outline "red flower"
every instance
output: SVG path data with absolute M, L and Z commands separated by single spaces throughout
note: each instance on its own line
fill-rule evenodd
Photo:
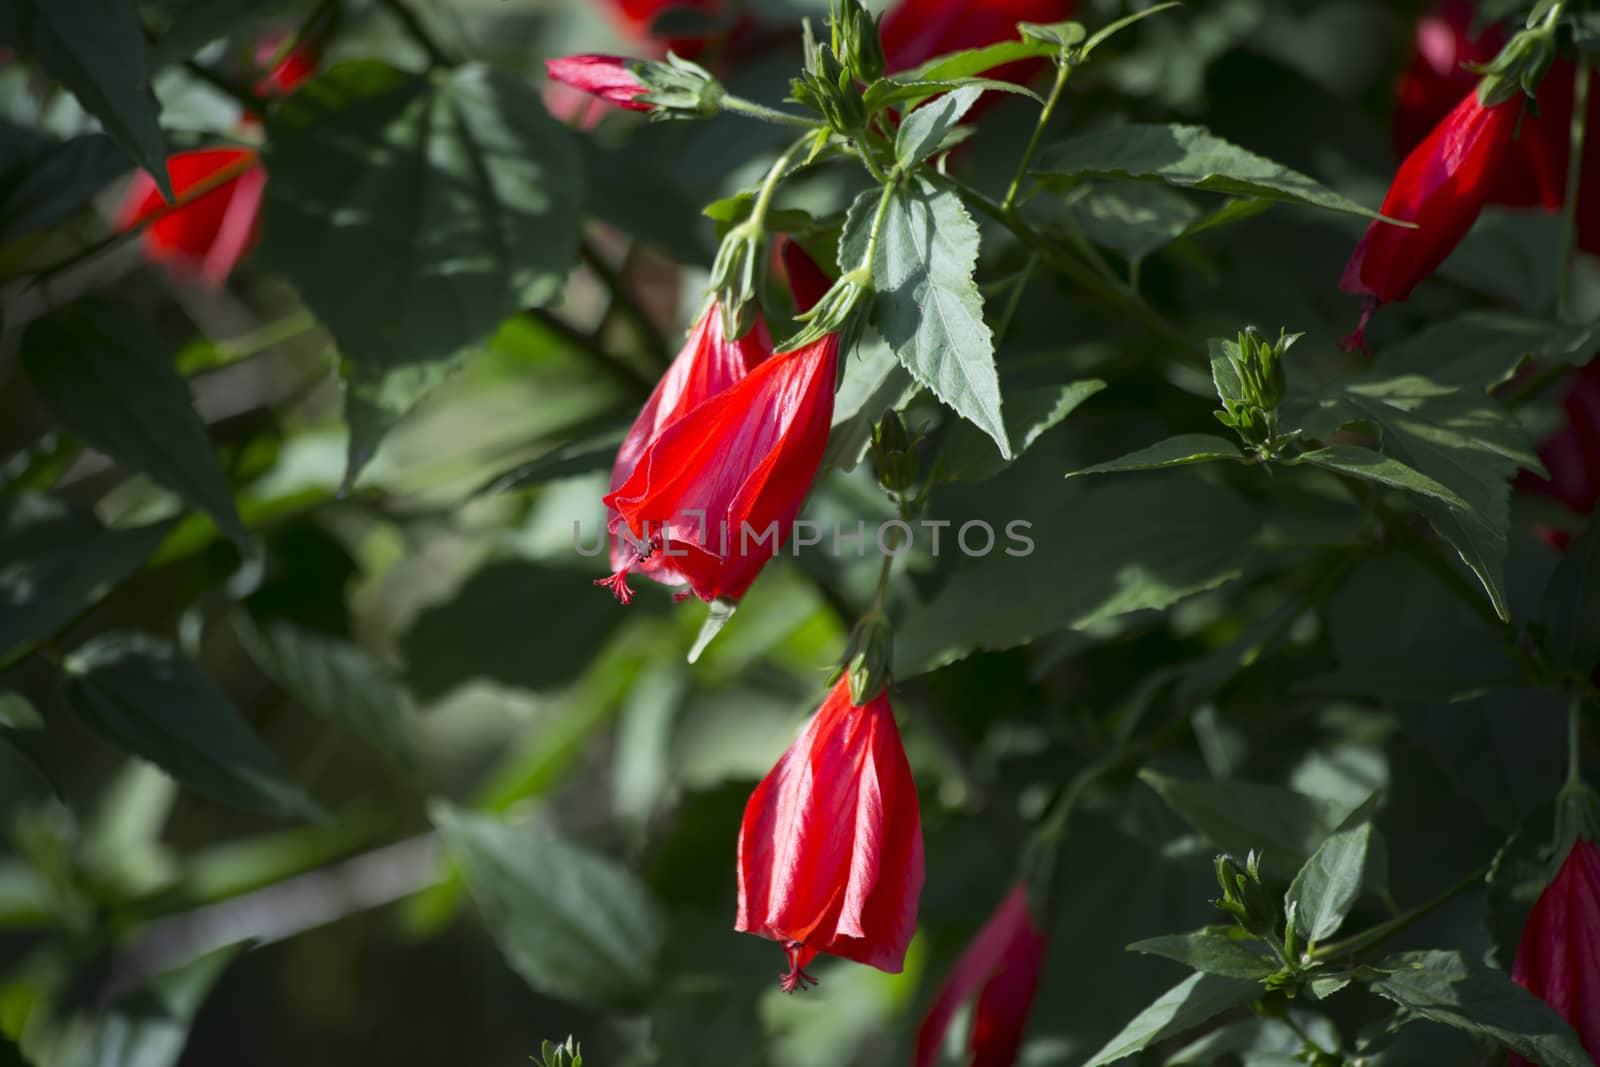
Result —
M 931 1067 L 938 1058 L 944 1035 L 957 1009 L 974 995 L 978 995 L 968 1045 L 973 1057 L 970 1067 L 1009 1067 L 1015 1060 L 1031 1005 L 1036 993 L 1048 941 L 1030 909 L 1026 885 L 1016 884 L 950 973 L 918 1031 L 913 1067 Z
M 1549 495 L 1580 515 L 1589 515 L 1600 502 L 1600 359 L 1595 359 L 1576 372 L 1564 401 L 1567 424 L 1545 441 L 1540 450 L 1540 457 L 1549 473 L 1548 481 L 1524 472 L 1518 483 L 1525 488 Z M 1558 535 L 1554 539 L 1560 547 L 1565 547 L 1566 537 Z
M 881 29 L 888 72 L 894 73 L 913 68 L 930 59 L 946 53 L 982 47 L 1018 38 L 1018 22 L 1055 23 L 1071 17 L 1074 0 L 901 0 L 885 15 Z M 1046 63 L 1043 59 L 1014 62 L 986 72 L 987 77 L 1021 84 L 1030 80 Z
M 803 968 L 821 952 L 850 959 L 898 974 L 915 928 L 918 899 L 924 882 L 924 857 L 916 790 L 886 693 L 862 707 L 852 706 L 847 678 L 839 680 L 803 732 L 754 791 L 746 807 L 738 843 L 738 909 L 735 929 L 778 941 L 787 952 L 790 969 L 781 982 L 787 992 L 816 982 Z
M 178 153 L 167 159 L 168 173 L 178 204 L 169 208 L 151 176 L 142 171 L 135 175 L 116 222 L 117 230 L 126 230 L 154 217 L 141 236 L 147 258 L 167 264 L 174 273 L 197 276 L 207 284 L 221 286 L 255 241 L 258 214 L 266 177 L 255 152 L 240 148 L 217 148 Z M 201 189 L 207 190 L 185 202 L 185 198 Z
M 621 57 L 598 55 L 576 55 L 546 61 L 549 78 L 574 87 L 622 108 L 640 111 L 651 111 L 653 106 L 638 99 L 651 91 L 628 68 L 629 59 Z
M 301 44 L 293 48 L 256 83 L 255 92 L 261 96 L 276 97 L 289 95 L 315 73 L 318 64 L 316 51 L 307 45 Z M 280 34 L 261 41 L 255 49 L 255 59 L 258 67 L 265 67 L 278 55 L 286 38 Z
M 1554 881 L 1542 892 L 1528 917 L 1511 974 L 1511 978 L 1545 1001 L 1573 1027 L 1589 1055 L 1600 1059 L 1600 847 L 1579 839 L 1565 859 Z M 1533 1067 L 1521 1057 L 1509 1055 L 1508 1067 Z
M 721 307 L 713 303 L 705 310 L 676 359 L 654 389 L 619 449 L 610 485 L 615 492 L 629 480 L 643 454 L 671 422 L 745 377 L 750 370 L 772 355 L 772 341 L 764 323 L 758 316 L 751 330 L 741 340 L 729 341 L 723 334 Z M 625 604 L 632 596 L 624 577 L 630 570 L 669 585 L 683 585 L 688 579 L 675 571 L 665 553 L 655 553 L 648 561 L 641 561 L 623 538 L 614 538 L 610 558 L 616 574 L 600 582 L 613 588 Z M 613 508 L 608 517 L 614 523 L 618 514 Z
M 705 15 L 716 15 L 724 5 L 722 0 L 611 0 L 609 6 L 623 31 L 636 39 L 643 41 L 652 38 L 651 28 L 662 16 L 670 12 L 696 12 Z M 688 38 L 669 38 L 666 46 L 681 56 L 692 59 L 706 44 L 705 40 Z
M 1374 220 L 1349 260 L 1340 284 L 1344 291 L 1369 294 L 1367 313 L 1345 346 L 1364 346 L 1363 329 L 1372 309 L 1379 304 L 1407 299 L 1417 283 L 1432 273 L 1468 231 L 1486 203 L 1511 144 L 1524 103 L 1520 94 L 1491 107 L 1481 106 L 1476 91 L 1471 91 L 1403 162 L 1381 207 L 1387 217 L 1418 223 L 1414 230 Z
M 832 423 L 839 340 L 831 334 L 807 346 L 760 362 L 739 380 L 659 426 L 653 437 L 634 431 L 644 443 L 632 458 L 632 469 L 603 500 L 612 513 L 608 531 L 629 550 L 612 558 L 617 572 L 603 581 L 625 604 L 633 597 L 625 576 L 634 571 L 664 582 L 687 584 L 692 594 L 706 601 L 741 598 L 768 558 L 782 549 L 820 464 Z M 802 307 L 809 306 L 800 287 L 815 282 L 794 282 Z

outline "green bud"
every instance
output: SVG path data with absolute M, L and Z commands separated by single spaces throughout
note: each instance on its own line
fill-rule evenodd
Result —
M 915 486 L 918 473 L 918 457 L 909 433 L 899 412 L 889 410 L 873 428 L 872 448 L 880 485 L 890 492 L 901 493 Z
M 764 252 L 765 234 L 747 220 L 729 231 L 722 242 L 712 268 L 710 288 L 721 309 L 724 335 L 730 338 L 742 337 L 752 325 L 757 308 L 756 302 L 766 263 Z
M 840 352 L 849 352 L 865 324 L 858 313 L 873 292 L 871 273 L 865 267 L 854 269 L 840 276 L 812 308 L 797 318 L 806 326 L 783 344 L 781 351 L 792 351 L 815 342 L 832 333 L 840 334 Z
M 893 649 L 893 630 L 886 616 L 880 611 L 875 610 L 862 618 L 853 630 L 844 661 L 853 705 L 864 706 L 883 691 L 889 683 Z
M 1489 64 L 1471 68 L 1484 75 L 1478 89 L 1479 103 L 1485 107 L 1492 107 L 1510 100 L 1520 93 L 1532 98 L 1536 96 L 1539 85 L 1554 60 L 1556 47 L 1554 22 L 1547 22 L 1534 28 L 1522 31 L 1513 36 Z
M 665 62 L 641 61 L 629 65 L 632 72 L 650 90 L 638 99 L 653 106 L 649 116 L 654 120 L 709 117 L 719 112 L 725 91 L 711 73 L 699 65 L 670 53 Z
M 1229 854 L 1217 855 L 1215 862 L 1216 875 L 1224 896 L 1212 902 L 1215 906 L 1233 916 L 1240 926 L 1257 937 L 1270 940 L 1275 937 L 1279 921 L 1277 904 L 1261 882 L 1259 872 L 1259 855 L 1252 849 L 1243 867 Z
M 835 54 L 860 82 L 871 84 L 883 76 L 886 66 L 878 21 L 866 9 L 859 0 L 835 0 L 831 20 L 833 49 Z
M 864 99 L 855 79 L 833 49 L 820 45 L 814 38 L 808 21 L 805 25 L 805 68 L 799 77 L 791 81 L 790 100 L 816 112 L 837 132 L 853 138 L 866 127 L 867 115 Z

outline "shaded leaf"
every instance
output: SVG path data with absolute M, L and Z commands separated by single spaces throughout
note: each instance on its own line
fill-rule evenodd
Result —
M 880 336 L 869 330 L 847 358 L 840 387 L 835 395 L 834 418 L 823 460 L 823 467 L 851 471 L 860 462 L 870 444 L 872 427 L 888 408 L 901 408 L 919 388 Z
M 20 694 L 13 692 L 0 692 L 0 732 L 11 731 L 37 731 L 44 729 L 44 722 L 30 702 Z
M 279 815 L 322 818 L 321 809 L 280 768 L 276 759 L 250 729 L 226 694 L 203 672 L 160 639 L 138 633 L 111 633 L 96 638 L 68 657 L 63 685 L 66 701 L 88 724 L 117 744 L 159 766 L 181 782 L 217 800 Z
M 191 1024 L 201 1005 L 226 968 L 246 949 L 247 945 L 234 945 L 208 953 L 181 967 L 152 978 L 146 987 L 115 1002 L 96 1019 L 85 1062 L 88 1067 L 171 1067 L 178 1062 L 187 1043 Z
M 1249 1003 L 1262 991 L 1259 982 L 1200 973 L 1196 973 L 1169 991 L 1139 1014 L 1087 1062 L 1083 1067 L 1094 1067 L 1115 1062 L 1158 1042 L 1190 1030 L 1222 1013 Z
M 983 90 L 975 87 L 966 87 L 947 94 L 910 114 L 900 125 L 895 142 L 896 159 L 900 167 L 908 171 L 937 152 L 949 134 L 977 101 Z
M 1336 445 L 1301 454 L 1296 460 L 1384 485 L 1430 497 L 1458 508 L 1467 508 L 1465 501 L 1449 488 L 1393 458 L 1360 446 L 1350 445 Z
M 1070 473 L 1066 477 L 1127 471 L 1148 470 L 1219 460 L 1246 461 L 1246 457 L 1233 442 L 1219 436 L 1200 434 L 1186 434 L 1169 438 L 1159 443 L 1115 459 Z
M 1008 396 L 1006 419 L 1014 456 L 1021 456 L 1044 434 L 1062 422 L 1085 401 L 1105 388 L 1106 383 L 1097 378 L 1067 384 L 1014 390 Z M 992 476 L 1007 468 L 1007 462 L 998 455 L 992 441 L 964 421 L 952 426 L 942 449 L 947 479 L 977 481 Z
M 508 963 L 537 991 L 581 1003 L 615 1009 L 638 1009 L 652 992 L 659 954 L 666 937 L 665 918 L 645 887 L 631 873 L 611 861 L 544 832 L 495 820 L 437 804 L 430 815 L 450 849 L 461 861 L 465 879 Z
M 1583 533 L 1572 541 L 1545 588 L 1540 609 L 1540 618 L 1548 628 L 1548 651 L 1554 662 L 1584 676 L 1590 675 L 1600 663 L 1600 523 L 1591 520 Z
M 172 359 L 147 325 L 131 313 L 103 301 L 85 301 L 31 323 L 22 340 L 22 359 L 30 380 L 41 397 L 68 429 L 89 445 L 174 492 L 192 506 L 209 514 L 229 537 L 242 546 L 249 537 L 236 512 L 232 491 L 184 380 L 177 373 Z
M 1069 209 L 1085 236 L 1096 244 L 1109 248 L 1132 260 L 1142 259 L 1183 235 L 1203 217 L 1203 212 L 1187 196 L 1159 185 L 1096 183 L 1073 201 Z
M 1237 196 L 1292 202 L 1375 218 L 1378 214 L 1324 187 L 1311 178 L 1226 141 L 1197 126 L 1132 124 L 1084 133 L 1045 150 L 1033 171 L 1044 178 L 1116 178 L 1161 182 L 1182 188 L 1197 188 Z
M 1575 365 L 1588 361 L 1600 336 L 1600 324 L 1592 323 L 1585 326 L 1561 325 L 1504 312 L 1480 311 L 1432 325 L 1382 353 L 1382 365 L 1390 374 L 1416 373 L 1442 385 L 1485 391 L 1508 380 L 1523 361 L 1530 358 L 1554 360 Z
M 1285 907 L 1294 906 L 1297 926 L 1308 943 L 1320 942 L 1336 933 L 1359 897 L 1366 871 L 1368 852 L 1373 836 L 1372 817 L 1378 800 L 1375 794 L 1322 842 L 1296 875 L 1285 897 Z
M 89 204 L 92 198 L 126 169 L 126 156 L 108 136 L 102 133 L 86 134 L 59 142 L 39 137 L 36 143 L 28 143 L 32 132 L 0 122 L 0 137 L 18 146 L 27 145 L 13 157 L 9 148 L 0 148 L 0 245 L 16 241 L 52 226 Z
M 1204 973 L 1233 978 L 1260 980 L 1276 972 L 1280 966 L 1261 946 L 1230 936 L 1229 931 L 1236 928 L 1223 926 L 1209 926 L 1188 933 L 1168 935 L 1142 940 L 1129 945 L 1128 950 L 1172 959 Z

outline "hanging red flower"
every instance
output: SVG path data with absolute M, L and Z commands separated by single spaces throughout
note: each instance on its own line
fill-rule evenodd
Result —
M 842 678 L 832 689 L 803 732 L 754 791 L 746 807 L 737 846 L 738 908 L 735 929 L 768 938 L 782 945 L 790 962 L 781 987 L 790 992 L 816 982 L 804 969 L 820 952 L 843 957 L 892 973 L 900 973 L 916 924 L 917 905 L 924 880 L 924 857 L 916 791 L 886 692 L 859 708 L 851 703 L 848 680 Z
M 1540 895 L 1526 922 L 1511 974 L 1511 978 L 1545 1001 L 1573 1027 L 1589 1055 L 1600 1059 L 1600 847 L 1581 839 L 1574 844 L 1553 882 Z M 1514 1054 L 1508 1056 L 1508 1067 L 1533 1067 L 1528 1061 Z
M 914 1067 L 931 1067 L 938 1059 L 944 1036 L 957 1010 L 976 995 L 977 1000 L 968 1041 L 972 1067 L 1011 1067 L 1017 1056 L 1030 1008 L 1036 994 L 1047 947 L 1047 936 L 1031 910 L 1026 884 L 1016 884 L 953 968 L 919 1028 L 913 1062 Z
M 613 105 L 630 110 L 652 111 L 652 105 L 638 99 L 651 91 L 633 74 L 627 65 L 632 61 L 624 57 L 588 54 L 564 57 L 545 61 L 549 78 L 590 94 Z
M 168 206 L 152 178 L 142 171 L 135 175 L 115 224 L 119 230 L 127 230 L 153 217 L 140 237 L 147 258 L 167 265 L 176 275 L 196 277 L 210 286 L 221 286 L 256 241 L 258 213 L 267 176 L 254 151 L 241 148 L 215 148 L 178 153 L 167 159 L 168 174 L 178 204 Z

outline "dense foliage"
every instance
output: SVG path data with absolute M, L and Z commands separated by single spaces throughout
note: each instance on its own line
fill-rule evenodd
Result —
M 1491 1062 L 1590 1067 L 1600 1060 L 1600 796 L 1600 387 L 1600 6 L 1586 0 L 1383 3 L 1376 0 L 893 0 L 0 0 L 0 1067 L 170 1067 L 207 1064 L 1068 1065 L 1429 1066 Z

